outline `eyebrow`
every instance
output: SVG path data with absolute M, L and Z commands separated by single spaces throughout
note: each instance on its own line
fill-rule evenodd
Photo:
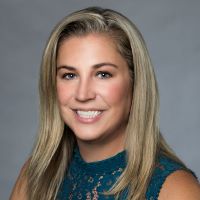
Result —
M 118 66 L 112 63 L 106 62 L 102 63 L 94 64 L 92 67 L 92 68 L 97 69 L 104 66 L 111 66 L 115 68 L 118 68 Z M 59 66 L 57 67 L 57 71 L 64 68 L 65 69 L 67 69 L 71 71 L 76 71 L 76 68 L 72 66 L 64 65 Z

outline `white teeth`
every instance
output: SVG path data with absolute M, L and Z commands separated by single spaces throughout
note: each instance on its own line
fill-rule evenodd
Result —
M 100 114 L 102 112 L 100 111 L 82 111 L 78 110 L 77 113 L 81 118 L 93 118 Z

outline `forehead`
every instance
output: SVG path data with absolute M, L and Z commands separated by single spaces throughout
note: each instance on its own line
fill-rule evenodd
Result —
M 73 36 L 62 41 L 62 42 L 59 47 L 58 51 L 57 60 L 58 63 L 65 61 L 75 63 L 88 63 L 95 64 L 91 62 L 106 62 L 120 62 L 125 61 L 123 57 L 121 55 L 117 50 L 116 45 L 113 39 L 107 34 L 89 34 L 85 36 Z
M 104 42 L 108 43 L 113 47 L 117 47 L 116 42 L 115 40 L 114 42 L 114 37 L 113 39 L 109 33 L 87 33 L 89 34 L 79 35 L 73 35 L 59 40 L 58 45 L 58 50 L 64 45 L 62 44 L 66 44 L 68 43 L 72 44 L 76 42 L 80 43 L 78 42 L 82 41 L 80 42 L 86 41 L 90 41 L 90 43 L 86 43 L 89 45 L 93 43 L 93 42 L 97 43 L 99 42 L 104 43 Z

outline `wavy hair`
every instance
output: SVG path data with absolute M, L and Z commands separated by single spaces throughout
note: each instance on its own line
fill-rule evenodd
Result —
M 118 198 L 123 190 L 128 187 L 128 199 L 134 200 L 145 199 L 145 195 L 155 164 L 158 153 L 161 152 L 175 160 L 181 162 L 170 149 L 163 138 L 159 130 L 159 95 L 155 75 L 149 55 L 143 38 L 140 32 L 137 28 L 131 21 L 121 14 L 113 10 L 96 7 L 91 7 L 73 13 L 64 18 L 55 28 L 51 34 L 44 51 L 41 66 L 39 86 L 40 100 L 40 121 L 38 135 L 34 146 L 26 173 L 28 182 L 28 196 L 30 200 L 52 200 L 56 199 L 59 188 L 71 159 L 72 153 L 75 143 L 75 139 L 73 134 L 61 118 L 58 106 L 56 90 L 56 62 L 58 49 L 63 40 L 75 36 L 84 36 L 91 33 L 100 34 L 105 34 L 112 38 L 116 43 L 117 49 L 124 58 L 129 66 L 133 89 L 132 102 L 126 133 L 125 148 L 127 152 L 127 165 L 124 171 L 112 188 L 105 194 L 113 194 Z

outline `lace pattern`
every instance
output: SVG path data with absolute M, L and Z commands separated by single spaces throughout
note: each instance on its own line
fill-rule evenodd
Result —
M 64 179 L 63 183 L 59 192 L 58 197 L 59 200 L 75 200 L 79 199 L 88 200 L 114 200 L 114 196 L 109 195 L 104 195 L 104 192 L 108 191 L 111 188 L 123 171 L 125 167 L 125 151 L 121 152 L 114 156 L 108 159 L 103 160 L 98 162 L 86 163 L 82 158 L 78 150 L 79 149 L 75 149 L 74 158 L 71 163 L 68 173 Z
M 103 193 L 111 188 L 123 171 L 126 165 L 126 155 L 125 151 L 121 152 L 114 156 L 108 159 L 102 161 L 87 163 L 82 159 L 78 149 L 75 149 L 72 161 L 68 172 L 65 177 L 58 194 L 58 200 L 106 200 L 115 200 L 113 195 L 106 195 Z M 169 175 L 177 170 L 183 169 L 187 170 L 181 165 L 168 158 L 163 155 L 158 156 L 158 161 L 154 171 L 146 193 L 146 200 L 157 200 L 161 188 L 165 180 Z M 120 200 L 126 200 L 127 189 L 121 196 Z

